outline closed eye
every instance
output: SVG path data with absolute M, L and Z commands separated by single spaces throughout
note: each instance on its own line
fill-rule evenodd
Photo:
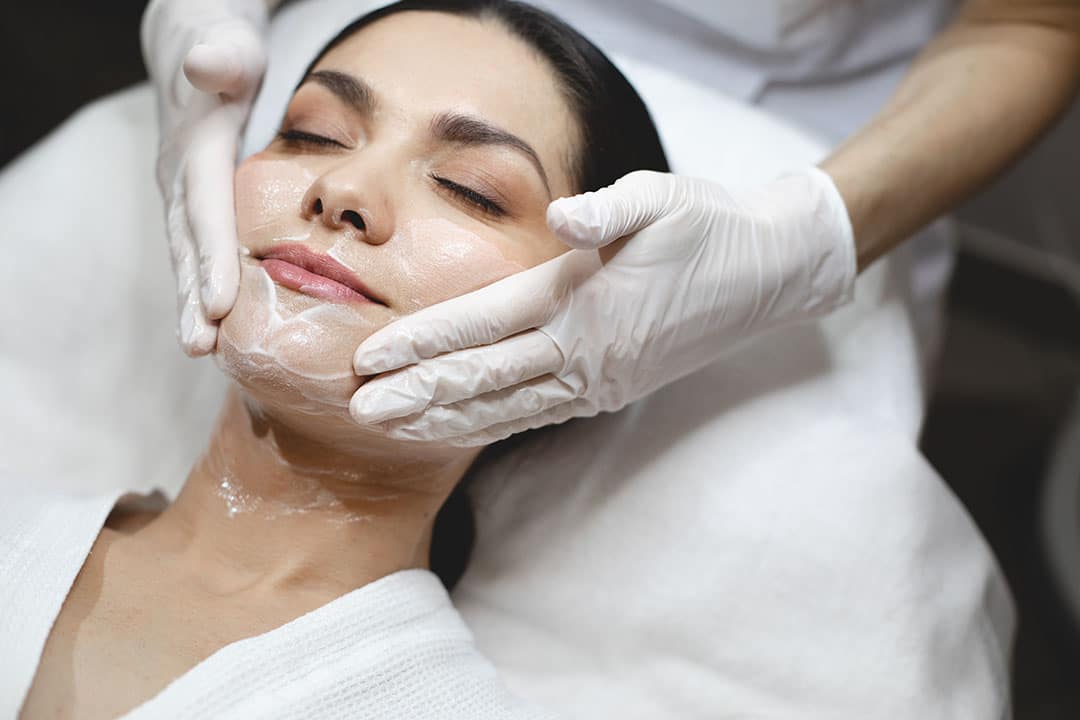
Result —
M 278 136 L 284 142 L 295 145 L 302 145 L 345 148 L 346 146 L 342 143 L 329 137 L 294 129 L 279 131 Z
M 440 186 L 453 193 L 463 200 L 483 211 L 497 217 L 501 217 L 506 215 L 504 208 L 491 198 L 473 189 L 432 173 L 431 178 Z

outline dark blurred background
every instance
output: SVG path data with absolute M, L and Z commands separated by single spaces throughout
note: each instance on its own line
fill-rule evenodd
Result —
M 1050 483 L 1080 486 L 1080 467 L 1068 467 L 1057 448 L 1080 444 L 1080 226 L 1039 228 L 1042 210 L 1025 215 L 1010 211 L 1020 197 L 1035 204 L 1080 203 L 1080 114 L 1074 107 L 1073 118 L 1037 151 L 1040 158 L 1056 158 L 1061 171 L 1041 187 L 1016 180 L 1032 174 L 1026 165 L 961 211 L 964 241 L 950 292 L 944 354 L 922 441 L 924 453 L 960 495 L 993 546 L 1005 570 L 1021 613 L 1014 663 L 1015 714 L 1020 720 L 1080 718 L 1080 640 L 1075 609 L 1070 611 L 1048 560 L 1041 507 Z M 8 2 L 0 29 L 0 87 L 4 88 L 5 108 L 0 114 L 0 168 L 88 101 L 145 79 L 138 41 L 138 28 L 144 0 L 110 0 L 104 3 L 37 2 Z M 1046 232 L 1057 238 L 1056 256 L 1040 250 Z M 1080 522 L 1080 503 L 1064 509 L 1074 524 Z M 1066 560 L 1080 563 L 1080 547 L 1073 547 Z
M 110 0 L 106 2 L 76 3 L 59 0 L 5 0 L 0 26 L 0 87 L 5 89 L 3 109 L 0 113 L 0 166 L 47 133 L 79 107 L 92 99 L 146 79 L 139 43 L 139 23 L 146 0 Z

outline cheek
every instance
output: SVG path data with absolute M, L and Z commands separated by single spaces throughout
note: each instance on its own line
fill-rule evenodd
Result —
M 277 224 L 283 224 L 293 221 L 299 216 L 304 196 L 316 178 L 315 174 L 296 161 L 266 159 L 256 154 L 240 165 L 235 174 L 235 198 L 238 235 L 242 243 L 253 233 Z
M 412 219 L 402 224 L 388 242 L 387 250 L 393 249 L 380 264 L 380 276 L 394 279 L 404 311 L 411 312 L 469 292 L 525 269 L 529 264 L 512 258 L 502 245 L 510 241 L 496 243 L 443 218 Z

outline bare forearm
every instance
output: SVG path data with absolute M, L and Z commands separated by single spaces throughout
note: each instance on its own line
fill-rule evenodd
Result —
M 869 125 L 847 141 L 822 163 L 822 168 L 832 176 L 845 201 L 853 224 L 860 271 L 928 222 L 951 209 L 978 190 L 1017 158 L 1066 109 L 1080 82 L 1080 0 L 1052 2 L 985 0 L 969 2 L 958 18 L 921 53 L 889 103 Z

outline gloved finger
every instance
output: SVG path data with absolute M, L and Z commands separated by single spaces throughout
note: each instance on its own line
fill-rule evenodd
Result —
M 198 357 L 208 354 L 215 349 L 217 337 L 217 326 L 207 318 L 197 294 L 193 292 L 184 294 L 179 297 L 179 314 L 178 339 L 185 353 L 192 357 Z
M 195 88 L 209 94 L 221 94 L 232 98 L 249 97 L 257 87 L 265 71 L 266 58 L 262 42 L 258 35 L 245 24 L 230 23 L 225 25 L 189 50 L 183 61 L 183 73 Z
M 213 45 L 203 43 L 193 46 L 184 59 L 183 66 L 184 75 L 195 88 L 208 94 L 231 94 L 245 79 L 243 68 L 235 48 L 224 45 Z
M 489 345 L 465 349 L 426 360 L 367 382 L 354 393 L 350 403 L 350 413 L 359 424 L 371 424 L 415 414 L 433 405 L 445 405 L 506 388 L 561 369 L 564 357 L 551 337 L 533 329 Z
M 579 249 L 597 249 L 619 238 L 633 233 L 651 224 L 671 210 L 670 190 L 673 179 L 669 174 L 650 171 L 634 171 L 624 176 L 611 185 L 596 191 L 555 200 L 548 207 L 546 217 L 549 228 L 566 244 Z
M 492 343 L 525 330 L 532 329 L 546 322 L 558 306 L 559 300 L 574 283 L 601 267 L 597 253 L 569 252 L 530 269 L 514 274 L 486 287 L 423 309 L 390 324 L 370 336 L 357 349 L 354 355 L 354 371 L 361 376 L 379 374 L 448 352 Z
M 216 343 L 216 326 L 211 323 L 204 312 L 198 291 L 198 268 L 197 255 L 191 238 L 183 203 L 183 192 L 181 188 L 167 213 L 167 227 L 174 272 L 177 279 L 178 340 L 185 353 L 193 357 L 204 355 L 212 351 Z
M 547 375 L 454 404 L 432 406 L 420 414 L 386 426 L 387 434 L 396 439 L 438 441 L 474 434 L 523 419 L 534 418 L 559 406 L 568 405 L 578 397 L 572 388 L 556 376 Z
M 235 302 L 239 286 L 239 262 L 233 194 L 234 167 L 239 128 L 236 108 L 223 106 L 216 109 L 202 121 L 193 138 L 185 172 L 185 187 L 187 215 L 199 264 L 198 273 L 200 284 L 198 289 L 207 317 L 218 320 L 229 312 Z
M 442 439 L 441 443 L 461 447 L 475 447 L 489 445 L 521 432 L 562 423 L 576 417 L 585 417 L 595 415 L 597 411 L 589 401 L 584 398 L 580 398 L 543 411 L 534 415 L 500 423 L 475 432 Z

